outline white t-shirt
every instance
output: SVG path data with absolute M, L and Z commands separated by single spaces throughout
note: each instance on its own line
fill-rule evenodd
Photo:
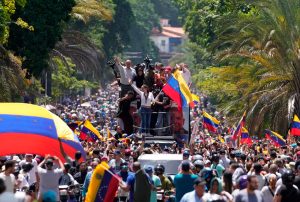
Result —
M 58 187 L 59 183 L 59 179 L 63 173 L 63 170 L 57 168 L 53 170 L 47 170 L 40 167 L 38 167 L 38 173 L 40 177 L 40 183 L 39 196 L 44 193 L 50 190 L 56 192 L 57 200 L 58 202 L 59 200 L 59 192 Z
M 271 191 L 270 192 L 270 188 L 268 186 L 264 186 L 261 191 L 262 193 L 262 195 L 264 202 L 272 202 L 273 200 L 274 194 L 275 194 L 271 189 Z M 272 194 L 271 192 L 272 191 L 274 193 Z
M 20 182 L 20 184 L 18 186 L 19 189 L 22 189 L 24 187 L 30 188 L 28 187 L 30 186 L 28 182 L 30 181 L 30 174 L 28 173 L 20 173 L 18 176 L 18 180 L 16 180 Z
M 30 185 L 36 182 L 37 181 L 36 176 L 37 171 L 38 173 L 37 169 L 38 165 L 36 160 L 34 159 L 32 159 L 32 162 L 30 162 L 34 167 L 30 170 L 29 175 L 30 177 L 28 182 L 29 184 Z M 26 160 L 21 160 L 23 161 L 20 161 L 19 165 L 22 167 L 22 165 L 26 163 Z
M 152 93 L 153 92 L 149 92 L 147 97 L 146 97 L 144 92 L 139 89 L 134 85 L 131 85 L 138 94 L 140 95 L 141 99 L 141 106 L 151 107 L 151 102 L 154 102 L 154 97 Z
M 0 202 L 18 202 L 17 198 L 15 196 L 12 192 L 7 192 L 5 191 L 4 193 L 0 194 Z
M 12 174 L 11 174 L 8 176 L 5 175 L 4 172 L 2 173 L 0 173 L 0 178 L 3 179 L 6 187 L 6 192 L 10 192 L 14 193 L 15 180 L 15 176 Z

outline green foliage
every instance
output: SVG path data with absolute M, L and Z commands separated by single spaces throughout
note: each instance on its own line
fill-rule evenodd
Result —
M 189 33 L 189 37 L 191 41 L 205 47 L 211 43 L 216 39 L 216 32 L 221 28 L 219 27 L 223 24 L 218 21 L 221 17 L 226 17 L 230 15 L 238 15 L 242 13 L 248 13 L 252 7 L 246 4 L 244 0 L 201 0 L 197 1 L 191 0 L 173 0 L 177 4 L 182 12 L 185 30 Z
M 179 14 L 179 10 L 176 6 L 172 1 L 173 0 L 151 0 L 151 1 L 154 6 L 155 14 L 156 12 L 158 16 L 159 15 L 160 18 L 164 18 L 169 19 L 169 22 L 171 26 L 179 27 L 182 26 L 178 18 Z
M 130 4 L 127 0 L 112 0 L 112 1 L 115 6 L 114 14 L 114 18 L 112 22 L 107 22 L 104 26 L 104 28 L 108 31 L 104 34 L 103 41 L 103 46 L 107 57 L 110 58 L 117 54 L 119 54 L 123 52 L 130 42 L 130 37 L 128 31 L 130 28 L 134 19 L 133 13 Z
M 84 80 L 78 80 L 76 76 L 75 66 L 70 59 L 71 58 L 66 58 L 66 60 L 67 64 L 65 64 L 63 60 L 61 58 L 57 57 L 53 57 L 52 59 L 55 64 L 56 62 L 56 65 L 54 65 L 58 68 L 53 72 L 52 77 L 53 98 L 57 99 L 65 95 L 76 94 L 81 91 L 86 87 L 90 88 L 94 88 L 98 86 L 97 85 L 88 81 Z
M 154 60 L 158 60 L 158 50 L 150 39 L 150 35 L 153 27 L 159 27 L 159 16 L 155 13 L 154 6 L 151 2 L 151 0 L 129 0 L 131 8 L 133 13 L 134 19 L 131 26 L 130 25 L 129 34 L 130 40 L 128 46 L 127 51 L 142 52 L 142 57 L 145 57 L 147 55 L 151 56 Z M 139 62 L 141 61 L 136 61 Z
M 15 24 L 11 24 L 10 29 L 10 34 L 8 44 L 8 48 L 16 52 L 17 55 L 24 57 L 23 67 L 27 69 L 32 74 L 37 77 L 41 75 L 42 71 L 48 68 L 49 53 L 54 47 L 56 43 L 60 38 L 64 27 L 64 23 L 69 19 L 69 15 L 72 9 L 75 4 L 75 0 L 67 0 L 63 1 L 53 0 L 46 1 L 40 0 L 29 0 L 24 8 L 18 6 L 15 13 L 12 18 L 16 21 L 19 17 L 34 27 L 34 31 L 31 31 L 21 28 Z

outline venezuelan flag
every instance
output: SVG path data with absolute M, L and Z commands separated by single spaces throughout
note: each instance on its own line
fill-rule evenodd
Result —
M 265 138 L 271 140 L 274 144 L 274 145 L 278 147 L 283 146 L 287 145 L 286 144 L 286 142 L 283 137 L 279 134 L 270 130 L 265 130 Z
M 216 132 L 220 122 L 214 117 L 213 117 L 206 112 L 203 112 L 203 123 L 204 127 L 208 129 L 208 130 L 212 132 Z
M 195 105 L 196 104 L 200 103 L 200 99 L 199 96 L 195 95 L 197 94 L 192 94 L 192 98 Z
M 183 109 L 181 108 L 189 105 L 192 107 L 194 106 L 193 97 L 192 99 L 192 94 L 189 89 L 189 88 L 186 83 L 179 70 L 176 70 L 170 77 L 167 82 L 162 89 L 164 93 L 170 97 L 173 101 L 177 103 L 179 109 Z
M 87 120 L 84 122 L 83 129 L 82 127 L 80 137 L 85 139 L 84 140 L 88 139 L 86 140 L 93 142 L 94 142 L 98 140 L 101 140 L 102 138 L 102 137 L 99 131 L 93 126 L 89 120 Z
M 251 145 L 252 143 L 252 139 L 250 137 L 248 130 L 246 128 L 242 127 L 242 130 L 240 143 L 242 144 L 246 144 Z
M 69 156 L 73 158 L 77 151 L 81 151 L 83 157 L 85 160 L 85 153 L 77 137 L 64 121 L 46 109 L 42 107 L 35 105 L 20 103 L 0 103 L 0 156 L 15 154 L 20 154 L 31 153 L 43 156 L 47 154 L 54 155 L 63 160 L 65 159 L 61 153 L 59 139 L 60 139 L 65 153 Z
M 245 111 L 241 119 L 238 124 L 236 129 L 234 131 L 232 137 L 233 140 L 236 140 L 240 135 L 241 137 L 242 129 L 244 127 L 246 120 L 246 113 Z
M 221 143 L 225 143 L 225 140 L 223 136 L 219 135 L 218 134 L 218 138 Z
M 298 116 L 296 115 L 294 115 L 294 117 L 293 121 L 291 125 L 290 134 L 294 135 L 295 136 L 300 136 L 300 121 Z
M 106 162 L 100 162 L 102 163 L 98 165 L 93 172 L 86 197 L 86 202 L 112 202 L 114 199 L 117 190 L 119 185 L 119 178 L 115 175 Z

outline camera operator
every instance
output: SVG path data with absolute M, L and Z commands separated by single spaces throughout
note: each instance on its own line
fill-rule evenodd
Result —
M 135 77 L 136 73 L 134 69 L 132 66 L 131 60 L 126 60 L 125 65 L 126 66 L 122 66 L 118 57 L 115 58 L 116 65 L 120 73 L 120 78 L 121 92 L 120 96 L 121 98 L 124 97 L 129 90 L 133 90 L 129 82 L 128 81 L 133 79 Z

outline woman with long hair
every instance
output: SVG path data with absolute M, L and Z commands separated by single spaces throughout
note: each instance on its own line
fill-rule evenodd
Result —
M 141 106 L 140 110 L 142 122 L 141 123 L 141 128 L 140 132 L 142 133 L 146 133 L 146 134 L 150 133 L 151 114 L 152 113 L 151 106 L 154 101 L 155 101 L 152 92 L 149 91 L 149 88 L 146 84 L 142 85 L 141 90 L 140 90 L 136 85 L 132 84 L 131 85 L 136 92 L 137 93 L 140 95 L 141 99 Z

